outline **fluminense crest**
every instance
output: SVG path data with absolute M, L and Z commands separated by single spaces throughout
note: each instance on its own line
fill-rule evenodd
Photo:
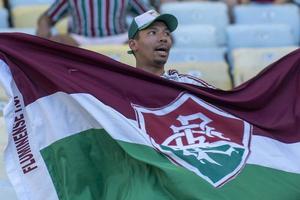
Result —
M 197 174 L 215 187 L 219 187 L 237 175 L 243 167 L 250 152 L 249 146 L 252 128 L 249 123 L 207 103 L 199 98 L 182 92 L 172 103 L 160 108 L 147 108 L 137 105 L 132 105 L 136 113 L 136 117 L 140 128 L 149 136 L 153 146 L 159 151 L 168 157 L 172 162 L 185 168 Z

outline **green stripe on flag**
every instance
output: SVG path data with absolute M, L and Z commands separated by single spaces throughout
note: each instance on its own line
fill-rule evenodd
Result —
M 198 176 L 191 172 L 181 167 L 176 166 L 163 156 L 150 147 L 146 146 L 113 140 L 104 130 L 98 130 L 92 129 L 87 131 L 62 139 L 45 148 L 41 152 L 55 186 L 57 192 L 60 200 L 92 200 L 96 199 L 119 200 L 166 200 L 171 199 L 186 200 L 190 199 L 209 200 L 257 200 L 261 199 L 266 200 L 299 200 L 300 194 L 299 185 L 300 175 L 253 165 L 247 165 L 239 176 L 220 188 L 215 188 Z
M 192 164 L 192 166 L 200 170 L 201 173 L 207 177 L 210 177 L 214 184 L 225 176 L 233 171 L 236 167 L 238 165 L 242 162 L 240 154 L 241 155 L 243 155 L 244 151 L 244 149 L 240 148 L 234 148 L 234 152 L 231 153 L 230 163 L 229 161 L 228 163 L 228 155 L 224 154 L 222 154 L 210 153 L 209 151 L 221 151 L 225 152 L 227 150 L 231 148 L 231 146 L 227 144 L 222 145 L 216 147 L 202 148 L 202 152 L 208 150 L 208 153 L 207 153 L 209 157 L 213 159 L 217 163 L 211 163 L 207 161 L 198 162 L 200 161 L 192 154 L 187 155 L 184 150 L 181 150 L 173 151 L 176 156 L 185 161 L 188 163 Z M 171 148 L 167 146 L 161 145 L 162 150 L 167 150 L 171 152 L 172 152 L 172 148 Z M 193 150 L 192 148 L 191 151 Z

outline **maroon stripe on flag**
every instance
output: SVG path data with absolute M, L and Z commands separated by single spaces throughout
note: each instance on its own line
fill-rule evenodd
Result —
M 254 78 L 232 91 L 225 91 L 199 87 L 170 81 L 143 71 L 118 62 L 99 54 L 89 51 L 56 43 L 37 37 L 24 34 L 8 33 L 0 33 L 0 56 L 9 66 L 17 86 L 23 96 L 25 105 L 29 104 L 42 97 L 61 91 L 67 93 L 89 93 L 105 104 L 110 106 L 128 118 L 135 119 L 135 114 L 131 105 L 134 104 L 149 108 L 159 108 L 167 105 L 174 100 L 183 92 L 187 92 L 200 98 L 224 110 L 249 122 L 254 125 L 253 134 L 269 137 L 287 143 L 300 142 L 300 67 L 300 50 L 297 50 L 277 61 Z

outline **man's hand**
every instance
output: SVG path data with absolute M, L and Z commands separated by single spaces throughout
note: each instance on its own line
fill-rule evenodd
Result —
M 51 25 L 50 18 L 47 16 L 46 15 L 42 15 L 38 20 L 38 25 L 36 35 L 42 37 L 46 38 L 50 38 L 51 36 Z

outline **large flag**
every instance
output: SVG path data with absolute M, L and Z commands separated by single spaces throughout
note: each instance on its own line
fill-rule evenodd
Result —
M 9 141 L 5 154 L 5 159 L 8 175 L 20 199 L 29 200 L 88 200 L 92 199 L 123 200 L 159 199 L 198 200 L 300 200 L 300 50 L 295 51 L 273 64 L 253 79 L 232 91 L 225 91 L 199 87 L 167 80 L 123 64 L 96 53 L 55 43 L 39 38 L 22 34 L 0 34 L 0 80 L 10 99 L 4 110 Z

